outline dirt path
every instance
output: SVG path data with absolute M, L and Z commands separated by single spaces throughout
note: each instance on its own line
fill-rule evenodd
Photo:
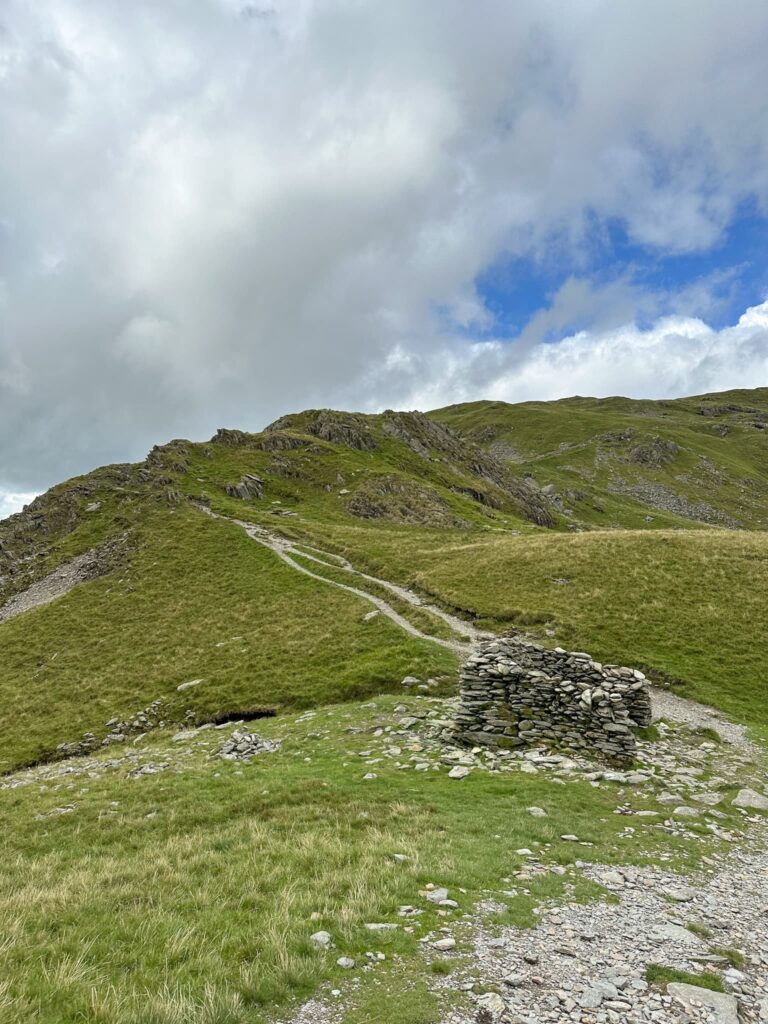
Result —
M 297 544 L 260 526 L 216 513 L 203 506 L 197 506 L 208 515 L 241 526 L 250 538 L 270 549 L 291 568 L 325 584 L 345 590 L 370 602 L 375 608 L 413 636 L 437 643 L 465 657 L 470 653 L 473 645 L 491 635 L 483 633 L 471 624 L 425 601 L 412 590 L 358 570 L 348 560 L 308 544 Z M 725 741 L 742 750 L 755 752 L 757 748 L 749 741 L 744 727 L 727 719 L 721 712 L 657 687 L 651 687 L 654 719 L 668 718 L 695 728 L 714 728 Z M 424 610 L 438 617 L 448 625 L 457 636 L 456 640 L 443 639 L 421 632 L 384 600 L 362 589 L 326 578 L 296 561 L 294 555 L 324 567 L 339 570 L 383 588 L 410 605 Z
M 368 601 L 380 612 L 412 636 L 438 644 L 464 657 L 470 653 L 473 644 L 484 636 L 474 626 L 424 601 L 414 592 L 409 589 L 355 569 L 347 560 L 316 548 L 305 545 L 298 546 L 287 538 L 271 533 L 263 527 L 234 518 L 218 514 L 203 506 L 197 506 L 211 517 L 232 523 L 242 528 L 251 539 L 273 551 L 281 560 L 293 569 L 322 583 L 345 591 Z M 296 560 L 296 557 L 311 561 L 323 567 L 339 570 L 383 588 L 412 606 L 427 611 L 443 620 L 457 636 L 455 640 L 438 637 L 422 632 L 384 600 L 363 589 L 336 581 L 314 572 Z
M 737 748 L 749 752 L 757 752 L 758 748 L 748 739 L 745 727 L 731 721 L 721 712 L 716 709 L 698 703 L 657 687 L 651 687 L 653 715 L 654 720 L 666 718 L 685 724 L 693 728 L 710 728 L 716 730 L 723 740 Z

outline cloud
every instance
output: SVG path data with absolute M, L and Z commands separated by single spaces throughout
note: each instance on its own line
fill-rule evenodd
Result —
M 34 493 L 16 493 L 0 490 L 0 520 L 19 511 L 35 497 Z
M 468 352 L 445 353 L 445 372 L 425 389 L 412 393 L 413 404 L 427 408 L 474 399 L 479 395 L 492 400 L 519 402 L 534 398 L 544 400 L 579 395 L 602 397 L 625 394 L 636 398 L 661 399 L 735 388 L 765 386 L 768 381 L 768 301 L 747 310 L 734 325 L 716 331 L 698 318 L 666 315 L 644 330 L 632 323 L 602 332 L 581 331 L 556 343 L 539 343 L 521 355 L 514 345 L 502 342 L 489 342 L 473 346 Z
M 634 390 L 647 378 L 604 363 L 618 352 L 629 367 L 650 334 L 624 325 L 677 313 L 653 327 L 656 377 L 689 392 L 705 377 L 713 388 L 764 369 L 755 340 L 750 351 L 738 324 L 717 343 L 738 348 L 730 365 L 718 349 L 704 363 L 695 355 L 712 343 L 705 327 L 689 339 L 691 302 L 646 293 L 625 278 L 610 287 L 574 277 L 511 343 L 483 343 L 494 323 L 474 285 L 481 272 L 504 256 L 579 265 L 591 222 L 619 221 L 632 241 L 663 253 L 700 251 L 715 244 L 742 202 L 768 210 L 767 7 L 751 0 L 618 4 L 603 0 L 465 3 L 461 0 L 289 0 L 278 6 L 219 0 L 165 3 L 70 0 L 8 0 L 0 28 L 0 317 L 0 484 L 18 492 L 35 489 L 100 463 L 135 458 L 170 435 L 206 436 L 223 423 L 253 428 L 286 411 L 311 405 L 406 405 L 414 395 L 543 397 L 560 390 Z M 574 319 L 588 331 L 543 348 L 542 339 L 573 332 Z

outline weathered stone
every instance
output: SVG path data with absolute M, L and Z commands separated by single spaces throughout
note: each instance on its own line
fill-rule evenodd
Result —
M 251 474 L 245 474 L 238 483 L 226 485 L 226 492 L 229 496 L 245 500 L 262 498 L 263 492 L 264 481 Z
M 506 1011 L 506 1005 L 503 998 L 497 992 L 487 992 L 478 997 L 477 1005 L 489 1013 L 495 1021 Z
M 455 719 L 455 736 L 463 742 L 487 746 L 556 745 L 576 749 L 588 747 L 601 752 L 612 761 L 629 762 L 634 757 L 635 743 L 631 725 L 649 725 L 651 712 L 649 691 L 641 672 L 612 666 L 602 666 L 580 652 L 551 651 L 516 638 L 488 642 L 466 662 L 461 673 L 461 704 Z M 646 781 L 646 775 L 634 773 L 633 784 Z
M 733 806 L 746 809 L 768 810 L 768 797 L 764 796 L 749 788 L 744 788 L 739 791 L 737 795 L 731 802 Z
M 734 996 L 682 983 L 670 983 L 667 987 L 667 993 L 687 1011 L 699 1004 L 713 1011 L 709 1018 L 713 1024 L 738 1024 L 738 1003 Z

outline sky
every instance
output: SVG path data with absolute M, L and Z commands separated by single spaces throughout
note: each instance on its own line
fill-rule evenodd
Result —
M 310 407 L 421 409 L 484 398 L 515 402 L 580 394 L 663 398 L 768 383 L 768 4 L 755 0 L 418 0 L 40 0 L 3 0 L 0 20 L 0 517 L 54 483 L 106 463 L 141 459 L 152 446 L 175 437 L 209 438 L 220 425 L 256 431 L 281 414 Z

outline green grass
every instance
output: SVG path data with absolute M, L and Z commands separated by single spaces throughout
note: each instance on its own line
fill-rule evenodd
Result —
M 614 813 L 615 787 L 596 788 L 577 780 L 561 786 L 544 775 L 474 773 L 461 783 L 448 779 L 446 769 L 421 773 L 399 769 L 395 758 L 368 765 L 359 751 L 371 750 L 375 758 L 393 739 L 373 732 L 397 725 L 396 698 L 383 697 L 373 707 L 347 706 L 320 709 L 310 719 L 293 716 L 258 723 L 262 735 L 284 738 L 283 749 L 242 766 L 211 758 L 227 733 L 204 730 L 191 754 L 160 736 L 139 746 L 144 761 L 171 764 L 162 774 L 126 779 L 128 765 L 0 791 L 0 826 L 7 839 L 0 888 L 0 975 L 4 980 L 0 1021 L 34 1020 L 46 1024 L 257 1024 L 328 979 L 345 987 L 371 951 L 383 951 L 388 959 L 373 972 L 402 1006 L 430 1005 L 414 967 L 420 937 L 438 926 L 457 924 L 458 956 L 467 949 L 459 926 L 464 913 L 490 895 L 508 909 L 497 921 L 534 925 L 533 909 L 543 900 L 594 898 L 601 890 L 572 868 L 584 848 L 558 838 L 572 831 L 594 844 L 588 856 L 603 863 L 652 862 L 658 853 L 671 854 L 666 867 L 683 869 L 714 848 L 710 839 L 694 845 L 644 824 L 624 835 L 625 818 Z M 566 875 L 547 874 L 521 884 L 511 877 L 526 861 L 512 851 L 526 845 L 545 863 L 566 866 Z M 446 885 L 461 907 L 444 918 L 419 894 L 428 882 Z M 364 988 L 348 1020 L 375 1022 L 375 988 Z M 329 954 L 315 950 L 308 937 L 320 928 L 330 931 L 336 947 Z M 365 922 L 398 922 L 397 931 L 371 934 Z M 398 918 L 400 904 L 417 905 L 426 912 L 417 918 Z M 335 959 L 345 953 L 359 962 L 351 974 L 336 967 Z M 535 820 L 524 809 L 531 804 L 547 807 L 549 817 Z M 620 799 L 647 808 L 647 797 L 630 792 Z M 407 756 L 409 738 L 396 737 Z M 409 860 L 395 863 L 392 854 L 404 853 Z M 368 769 L 378 778 L 362 782 Z
M 739 950 L 726 947 L 712 947 L 712 952 L 717 955 L 725 958 L 732 967 L 739 968 L 743 966 L 745 962 L 745 957 Z
M 440 617 L 427 609 L 412 604 L 400 597 L 387 588 L 365 579 L 356 574 L 331 566 L 319 565 L 318 561 L 293 554 L 294 561 L 326 579 L 355 588 L 382 599 L 395 611 L 421 632 L 429 636 L 445 639 L 456 640 L 460 639 L 459 635 Z
M 429 416 L 475 439 L 492 450 L 511 451 L 512 465 L 518 472 L 529 471 L 540 485 L 550 484 L 565 496 L 578 522 L 587 527 L 655 528 L 695 527 L 695 521 L 651 506 L 614 490 L 617 483 L 634 484 L 646 482 L 662 486 L 694 504 L 704 502 L 724 512 L 747 528 L 766 529 L 768 482 L 764 435 L 753 425 L 768 413 L 768 388 L 660 402 L 610 399 L 572 398 L 551 402 L 533 402 L 511 405 L 501 402 L 474 402 L 433 411 Z M 658 438 L 676 445 L 678 451 L 670 461 L 659 465 L 637 462 L 632 453 Z M 701 416 L 701 408 L 715 407 L 717 416 Z M 654 517 L 649 524 L 645 518 L 649 513 Z
M 711 972 L 692 973 L 674 968 L 656 964 L 650 964 L 646 970 L 646 980 L 651 984 L 664 989 L 668 983 L 681 983 L 708 989 L 713 991 L 724 992 L 724 987 L 721 977 Z
M 52 750 L 57 743 L 77 740 L 88 729 L 104 736 L 106 720 L 135 712 L 159 697 L 167 700 L 164 713 L 179 721 L 189 707 L 201 721 L 223 711 L 250 705 L 304 707 L 395 689 L 407 673 L 422 678 L 456 673 L 456 657 L 434 644 L 412 638 L 382 615 L 366 623 L 369 602 L 298 574 L 231 524 L 210 519 L 193 509 L 155 510 L 136 529 L 133 556 L 123 570 L 75 589 L 66 597 L 4 623 L 0 629 L 0 697 L 5 711 L 0 728 L 0 768 L 30 762 Z M 201 677 L 204 683 L 178 694 L 178 684 Z
M 768 550 L 765 436 L 750 421 L 768 410 L 766 390 L 661 403 L 582 399 L 517 406 L 481 402 L 433 414 L 489 446 L 500 441 L 518 451 L 510 471 L 553 486 L 562 499 L 549 530 L 534 526 L 524 490 L 503 492 L 479 474 L 472 449 L 424 451 L 387 431 L 392 419 L 365 418 L 378 447 L 371 452 L 296 433 L 311 421 L 298 415 L 282 439 L 296 448 L 266 452 L 258 435 L 235 444 L 172 442 L 141 467 L 110 467 L 59 487 L 42 500 L 43 520 L 0 527 L 0 539 L 19 556 L 0 584 L 0 603 L 70 557 L 126 533 L 110 573 L 51 604 L 0 625 L 0 769 L 32 761 L 161 697 L 168 722 L 180 721 L 190 709 L 199 723 L 251 706 L 276 706 L 279 715 L 256 725 L 260 733 L 286 739 L 283 749 L 241 768 L 209 756 L 226 732 L 206 730 L 189 756 L 164 733 L 105 751 L 105 759 L 134 753 L 171 767 L 157 775 L 128 779 L 128 766 L 0 791 L 0 821 L 7 847 L 0 884 L 0 1022 L 50 1024 L 259 1024 L 327 981 L 345 988 L 343 1024 L 425 1023 L 442 1019 L 442 998 L 423 976 L 452 970 L 471 949 L 457 922 L 488 894 L 504 906 L 490 925 L 528 927 L 542 901 L 611 898 L 572 868 L 583 849 L 558 837 L 573 832 L 589 843 L 590 861 L 645 864 L 664 852 L 666 868 L 687 869 L 716 842 L 695 822 L 701 842 L 682 840 L 637 817 L 629 833 L 613 787 L 477 771 L 459 783 L 441 771 L 404 770 L 380 754 L 394 726 L 402 676 L 455 678 L 457 659 L 439 645 L 410 637 L 381 614 L 366 622 L 371 603 L 296 572 L 233 525 L 204 516 L 186 497 L 337 555 L 383 579 L 408 584 L 427 599 L 494 631 L 517 628 L 550 644 L 589 650 L 597 659 L 638 665 L 679 692 L 721 708 L 768 738 L 768 615 L 763 597 Z M 720 510 L 752 531 L 713 529 L 615 490 L 619 476 L 627 485 L 655 484 Z M 442 620 L 335 566 L 323 567 L 298 556 L 313 572 L 384 598 L 422 631 L 444 638 L 451 634 Z M 457 955 L 422 960 L 419 937 L 456 921 Z M 568 870 L 516 885 L 521 846 Z M 372 949 L 388 956 L 353 988 L 334 960 L 344 952 L 361 963 Z M 444 919 L 418 895 L 428 881 L 447 885 L 461 909 Z M 358 519 L 349 512 L 351 496 L 379 497 L 382 477 L 389 483 L 382 519 Z M 264 479 L 264 498 L 243 503 L 224 492 L 247 471 Z M 648 980 L 720 984 L 716 975 L 690 975 L 652 964 Z M 670 463 L 645 464 L 633 454 L 658 440 L 678 446 Z M 308 935 L 324 927 L 335 939 L 332 955 L 314 950 Z M 370 920 L 413 925 L 415 932 L 369 933 Z M 649 794 L 631 790 L 620 801 L 655 810 Z M 402 920 L 396 912 L 402 903 L 424 905 L 424 916 Z M 417 745 L 398 736 L 405 763 Z M 528 805 L 546 806 L 547 818 L 531 818 Z M 204 683 L 180 694 L 177 685 L 200 677 Z M 286 520 L 270 514 L 278 506 L 298 513 Z M 411 512 L 431 525 L 398 522 Z M 306 722 L 288 712 L 315 708 Z M 348 704 L 375 697 L 373 709 Z M 725 802 L 726 822 L 741 820 Z M 733 964 L 739 951 L 719 950 Z M 720 737 L 704 730 L 694 741 Z
M 425 530 L 345 528 L 327 525 L 322 532 L 328 545 L 374 573 L 412 584 L 423 593 L 500 628 L 513 626 L 538 635 L 546 643 L 587 650 L 600 660 L 641 666 L 662 682 L 671 681 L 678 692 L 720 708 L 744 722 L 765 730 L 768 726 L 768 691 L 763 667 L 768 656 L 768 610 L 762 596 L 768 553 L 768 534 L 757 532 L 693 531 L 650 532 L 630 531 L 521 535 L 457 533 L 449 537 Z M 313 524 L 303 523 L 306 533 L 317 539 L 322 531 Z M 571 581 L 564 586 L 552 582 L 563 577 Z
M 694 934 L 702 938 L 706 939 L 711 937 L 712 933 L 710 928 L 698 922 L 691 922 L 686 924 L 686 928 Z

